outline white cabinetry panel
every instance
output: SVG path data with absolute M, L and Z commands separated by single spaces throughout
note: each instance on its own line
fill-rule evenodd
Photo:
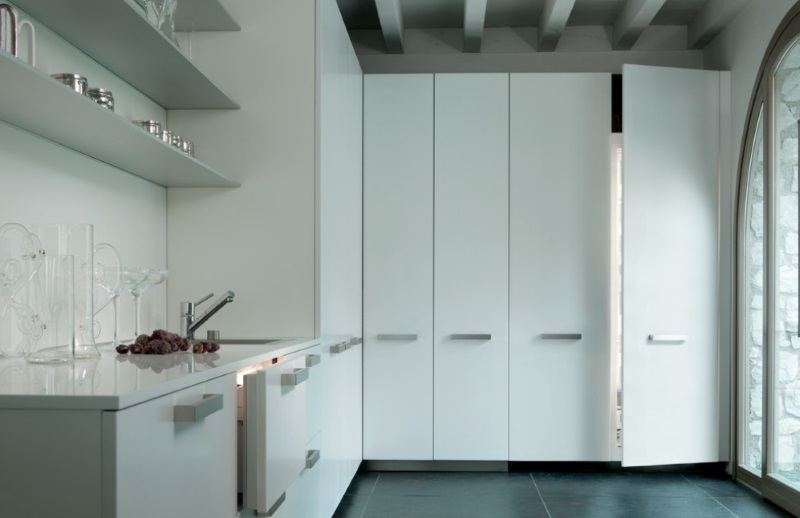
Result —
M 304 469 L 305 463 L 307 438 L 306 433 L 306 386 L 310 368 L 306 366 L 306 354 L 298 353 L 271 367 L 244 376 L 246 402 L 245 437 L 245 462 L 246 484 L 244 490 L 245 506 L 270 515 L 281 506 L 286 491 Z
M 718 200 L 720 117 L 719 93 L 721 77 L 720 72 L 646 67 L 625 65 L 623 76 L 624 86 L 623 245 L 623 409 L 622 414 L 623 466 L 713 462 L 719 460 L 718 378 Z M 685 340 L 661 341 L 647 338 L 657 334 L 683 336 Z
M 235 373 L 211 381 L 181 390 L 120 411 L 103 413 L 103 457 L 104 489 L 103 516 L 120 518 L 150 516 L 190 516 L 214 518 L 234 515 L 236 511 L 236 389 Z M 175 405 L 188 406 L 195 405 L 209 395 L 221 398 L 222 408 L 196 422 L 175 422 Z
M 610 390 L 610 308 L 611 178 L 610 174 L 611 74 L 511 74 L 510 83 L 510 368 L 510 459 L 520 461 L 611 461 L 612 432 Z
M 433 460 L 433 75 L 371 75 L 364 78 L 364 415 L 364 457 L 368 459 L 393 460 Z
M 434 341 L 434 460 L 503 460 L 508 458 L 508 111 L 508 74 L 450 74 L 435 76 L 435 114 Z M 475 335 L 480 339 L 459 339 L 452 335 Z

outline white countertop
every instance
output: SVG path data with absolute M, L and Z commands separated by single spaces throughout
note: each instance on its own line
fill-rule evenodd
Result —
M 278 357 L 319 344 L 319 339 L 297 338 L 283 340 L 263 345 L 223 344 L 218 352 L 198 354 L 182 352 L 165 355 L 119 355 L 110 345 L 100 346 L 101 358 L 92 360 L 82 360 L 60 365 L 32 364 L 21 358 L 0 358 L 0 408 L 110 410 L 118 410 L 215 378 L 266 362 Z

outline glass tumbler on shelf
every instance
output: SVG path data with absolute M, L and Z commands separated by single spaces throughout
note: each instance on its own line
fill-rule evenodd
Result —
M 33 363 L 63 363 L 72 361 L 74 357 L 76 332 L 75 307 L 75 289 L 74 258 L 72 255 L 44 256 L 43 265 L 37 274 L 32 292 L 32 304 L 43 325 L 41 335 L 33 342 L 32 347 L 26 356 L 27 361 Z

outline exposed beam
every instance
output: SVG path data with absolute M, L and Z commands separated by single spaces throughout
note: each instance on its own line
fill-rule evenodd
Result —
M 615 50 L 630 50 L 653 19 L 662 7 L 666 0 L 628 0 L 613 25 L 612 46 Z
M 538 28 L 538 51 L 554 51 L 563 32 L 573 8 L 576 0 L 546 0 Z
M 375 0 L 377 11 L 388 54 L 402 54 L 404 51 L 404 26 L 399 0 Z
M 689 48 L 693 50 L 704 48 L 710 42 L 740 13 L 750 0 L 708 0 L 708 1 L 688 26 L 688 34 L 687 43 Z
M 463 52 L 468 52 L 479 53 L 481 49 L 482 39 L 484 28 L 487 0 L 465 0 L 464 19 L 464 37 Z

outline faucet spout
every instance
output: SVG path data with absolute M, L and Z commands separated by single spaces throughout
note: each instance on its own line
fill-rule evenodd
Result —
M 194 310 L 196 303 L 182 303 L 181 314 L 181 319 L 182 335 L 193 340 L 195 331 L 223 307 L 234 300 L 235 293 L 229 290 L 213 303 L 211 307 L 200 316 L 195 319 Z M 200 301 L 201 302 L 212 296 L 211 295 Z

